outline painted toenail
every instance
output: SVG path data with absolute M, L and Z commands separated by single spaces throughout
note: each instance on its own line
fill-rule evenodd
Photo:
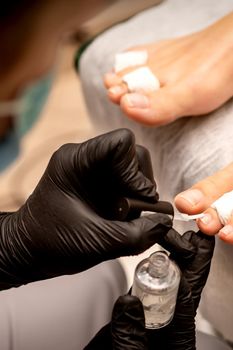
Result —
M 210 222 L 212 221 L 212 216 L 208 213 L 206 213 L 200 220 L 203 224 L 207 225 L 211 223 Z
M 221 237 L 222 236 L 226 236 L 233 233 L 233 226 L 229 225 L 224 226 L 219 232 L 219 236 Z
M 112 87 L 108 90 L 111 95 L 118 96 L 126 92 L 125 91 L 121 86 L 115 86 L 113 87 Z
M 125 102 L 127 103 L 128 107 L 133 108 L 140 108 L 145 109 L 143 108 L 148 108 L 150 104 L 149 101 L 149 100 L 146 96 L 141 94 L 136 94 L 136 93 L 134 94 L 129 94 L 125 96 Z
M 193 206 L 197 205 L 204 197 L 203 193 L 200 190 L 196 189 L 192 189 L 183 192 L 179 194 L 179 198 L 180 197 L 184 199 L 190 204 Z

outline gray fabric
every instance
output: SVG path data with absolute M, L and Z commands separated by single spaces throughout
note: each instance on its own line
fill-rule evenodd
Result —
M 160 195 L 162 199 L 172 200 L 177 193 L 189 187 L 200 180 L 233 161 L 233 131 L 231 127 L 233 115 L 233 101 L 229 102 L 215 112 L 201 118 L 184 118 L 164 127 L 156 128 L 143 127 L 127 119 L 121 112 L 119 107 L 108 101 L 102 80 L 103 74 L 113 68 L 114 54 L 132 46 L 166 38 L 170 38 L 190 33 L 201 29 L 233 10 L 233 2 L 229 0 L 167 0 L 161 4 L 138 15 L 126 22 L 116 26 L 96 38 L 84 53 L 81 59 L 80 72 L 84 94 L 90 115 L 99 132 L 120 127 L 129 127 L 135 132 L 138 142 L 148 147 L 151 151 L 156 180 L 158 184 Z M 218 241 L 208 284 L 203 295 L 202 312 L 207 319 L 228 339 L 233 341 L 232 325 L 233 319 L 233 247 Z
M 1 292 L 0 297 L 0 350 L 81 350 L 104 324 L 110 321 L 113 305 L 118 296 L 124 294 L 127 289 L 125 275 L 119 261 L 111 261 L 99 265 L 82 273 L 76 275 L 59 277 L 54 279 L 29 284 L 16 289 Z
M 197 332 L 197 341 L 196 346 L 197 350 L 228 350 L 232 349 L 231 347 L 222 341 L 215 337 L 210 335 L 205 334 L 201 332 Z

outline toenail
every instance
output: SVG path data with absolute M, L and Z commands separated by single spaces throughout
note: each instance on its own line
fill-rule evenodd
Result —
M 192 189 L 183 192 L 178 195 L 180 197 L 184 199 L 190 204 L 193 206 L 197 205 L 204 197 L 203 193 L 200 190 L 196 189 Z
M 111 95 L 118 96 L 125 92 L 125 90 L 120 86 L 116 86 L 112 87 L 108 90 Z
M 200 220 L 203 224 L 208 225 L 212 220 L 212 216 L 208 213 L 204 214 L 204 215 Z
M 129 94 L 125 96 L 125 102 L 127 103 L 128 107 L 133 108 L 148 108 L 150 104 L 149 101 L 149 100 L 146 96 L 141 94 L 136 94 L 137 93 L 133 94 Z
M 105 79 L 107 79 L 112 80 L 117 78 L 117 75 L 116 74 L 112 72 L 109 72 L 105 74 Z
M 233 226 L 229 225 L 227 225 L 223 227 L 219 232 L 219 236 L 226 236 L 233 233 Z

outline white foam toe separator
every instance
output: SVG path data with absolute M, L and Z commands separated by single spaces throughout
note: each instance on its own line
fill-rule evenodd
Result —
M 226 193 L 214 202 L 211 206 L 213 208 L 217 211 L 218 216 L 222 224 L 225 225 L 227 224 L 230 218 L 233 214 L 233 191 L 231 191 Z
M 123 76 L 122 79 L 127 85 L 130 92 L 152 92 L 158 90 L 160 87 L 160 83 L 158 79 L 152 72 L 148 67 L 141 67 Z
M 139 65 L 144 65 L 147 63 L 148 59 L 148 54 L 146 50 L 141 50 L 139 51 L 130 51 L 119 53 L 115 55 L 115 60 L 114 69 L 116 73 L 126 68 L 133 67 Z

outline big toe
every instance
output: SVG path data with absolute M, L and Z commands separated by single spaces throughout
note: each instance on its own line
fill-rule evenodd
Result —
M 129 118 L 134 120 L 140 123 L 153 126 L 158 126 L 166 124 L 171 122 L 185 114 L 185 110 L 181 108 L 177 92 L 166 88 L 160 88 L 159 90 L 147 94 L 139 93 L 131 93 L 125 94 L 121 97 L 120 104 L 123 111 Z

